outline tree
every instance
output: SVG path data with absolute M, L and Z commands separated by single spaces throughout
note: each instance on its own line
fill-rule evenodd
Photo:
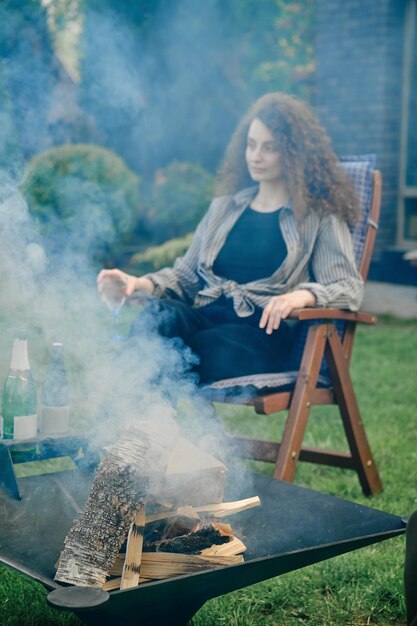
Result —
M 62 258 L 65 263 L 72 257 L 76 257 L 112 264 L 119 244 L 125 234 L 129 233 L 137 217 L 137 213 L 140 202 L 139 179 L 125 164 L 122 159 L 107 149 L 92 145 L 78 144 L 56 146 L 38 154 L 29 162 L 21 184 L 21 189 L 43 236 L 46 248 L 56 264 Z
M 9 98 L 1 106 L 2 115 L 6 113 L 15 130 L 14 140 L 19 147 L 24 158 L 29 157 L 38 151 L 50 145 L 52 141 L 48 126 L 48 117 L 52 91 L 56 82 L 56 62 L 47 27 L 46 12 L 38 0 L 3 0 L 0 4 L 0 23 L 2 27 L 2 36 L 0 40 L 0 61 L 3 83 L 2 88 Z
M 13 169 L 20 169 L 20 164 L 22 159 L 17 139 L 16 129 L 14 123 L 12 102 L 6 84 L 4 74 L 4 61 L 0 58 L 0 170 L 9 170 L 9 174 L 14 174 Z
M 238 118 L 253 100 L 266 91 L 285 90 L 309 98 L 313 71 L 314 1 L 293 2 L 282 0 L 209 0 L 196 4 L 194 0 L 139 0 L 133 3 L 126 0 L 85 0 L 86 9 L 81 71 L 83 104 L 94 117 L 101 132 L 101 141 L 122 155 L 133 168 L 148 176 L 172 160 L 198 162 L 211 170 L 215 169 Z

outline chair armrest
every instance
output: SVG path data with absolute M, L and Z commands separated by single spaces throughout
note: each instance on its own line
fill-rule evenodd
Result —
M 327 319 L 339 320 L 364 323 L 373 325 L 377 323 L 377 317 L 362 311 L 354 312 L 340 309 L 326 308 L 305 308 L 301 309 L 297 309 L 293 310 L 289 317 L 292 319 L 304 320 Z

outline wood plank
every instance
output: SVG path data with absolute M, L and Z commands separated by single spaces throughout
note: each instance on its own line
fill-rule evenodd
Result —
M 104 591 L 110 591 L 120 589 L 121 579 L 120 575 L 118 578 L 113 578 L 105 582 L 102 587 Z
M 143 552 L 141 568 L 141 578 L 154 579 L 163 579 L 179 575 L 223 567 L 236 564 L 243 562 L 243 556 L 239 554 L 233 555 L 209 555 L 203 556 L 178 553 L 154 552 Z M 119 576 L 123 570 L 124 555 L 117 558 L 110 572 L 110 576 Z
M 216 518 L 221 518 L 229 516 L 254 507 L 260 506 L 261 502 L 258 496 L 253 497 L 237 501 L 218 503 L 214 503 L 200 506 L 192 507 L 195 513 L 207 513 Z M 153 514 L 146 516 L 146 524 L 148 524 L 156 521 L 170 518 L 181 514 L 182 508 L 181 506 L 175 511 L 170 511 Z
M 351 322 L 347 322 L 344 329 L 342 341 L 343 351 L 348 366 L 349 367 L 351 359 L 356 330 L 356 324 Z
M 205 549 L 201 551 L 200 556 L 205 558 L 208 557 L 216 557 L 235 556 L 241 554 L 247 550 L 246 546 L 238 537 L 234 537 L 233 540 L 226 544 L 220 545 L 214 545 L 209 548 Z
M 267 415 L 289 409 L 293 396 L 294 391 L 286 392 L 277 392 L 261 394 L 252 400 L 256 413 Z M 310 391 L 310 403 L 313 405 L 330 405 L 335 403 L 335 399 L 333 391 L 331 388 L 317 388 Z
M 327 338 L 327 325 L 319 324 L 309 329 L 295 389 L 274 470 L 274 478 L 285 480 L 292 482 L 297 464 L 310 410 L 312 393 L 316 387 L 318 377 Z
M 287 409 L 290 405 L 293 394 L 293 391 L 279 392 L 273 393 L 261 393 L 253 399 L 253 403 L 256 413 L 261 414 L 269 414 L 279 412 Z
M 120 589 L 126 589 L 139 586 L 139 578 L 141 565 L 144 530 L 145 526 L 145 505 L 142 506 L 136 513 L 135 518 L 130 527 L 127 542 L 126 555 L 123 568 Z
M 275 442 L 267 440 L 254 439 L 241 437 L 234 437 L 233 441 L 239 449 L 239 455 L 244 458 L 248 458 L 260 461 L 271 462 L 275 462 L 280 448 L 281 442 Z M 333 466 L 348 469 L 354 469 L 354 464 L 351 455 L 346 452 L 303 446 L 300 450 L 299 459 L 300 461 Z
M 377 323 L 377 316 L 361 311 L 355 312 L 341 309 L 329 308 L 306 308 L 302 309 L 294 310 L 289 317 L 300 320 L 340 320 L 358 322 L 373 325 Z
M 334 384 L 335 393 L 337 398 L 344 427 L 353 459 L 363 491 L 368 496 L 382 491 L 382 485 L 369 445 L 348 369 L 339 336 L 334 326 L 333 330 L 329 330 L 329 342 L 326 348 L 326 357 Z
M 371 260 L 374 248 L 379 220 L 382 194 L 382 174 L 377 170 L 373 172 L 373 185 L 371 206 L 365 242 L 359 267 L 360 274 L 365 282 L 367 279 Z

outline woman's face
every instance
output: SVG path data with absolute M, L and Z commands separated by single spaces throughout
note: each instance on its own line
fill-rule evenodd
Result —
M 256 117 L 252 122 L 249 128 L 247 140 L 247 145 L 245 153 L 246 161 L 249 172 L 252 179 L 257 182 L 278 182 L 281 178 L 280 154 L 279 154 L 275 139 L 266 125 Z

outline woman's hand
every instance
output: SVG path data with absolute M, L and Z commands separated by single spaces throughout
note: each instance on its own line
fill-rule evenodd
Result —
M 260 328 L 266 328 L 266 333 L 269 334 L 278 329 L 282 319 L 286 319 L 294 309 L 304 308 L 315 305 L 316 301 L 315 297 L 312 292 L 305 290 L 298 290 L 281 295 L 272 297 L 264 309 L 259 325 Z
M 151 296 L 155 288 L 154 284 L 147 277 L 136 277 L 117 269 L 105 270 L 101 270 L 97 277 L 97 286 L 98 290 L 102 295 L 107 286 L 113 289 L 116 288 L 122 291 L 125 297 L 129 297 L 138 291 Z

